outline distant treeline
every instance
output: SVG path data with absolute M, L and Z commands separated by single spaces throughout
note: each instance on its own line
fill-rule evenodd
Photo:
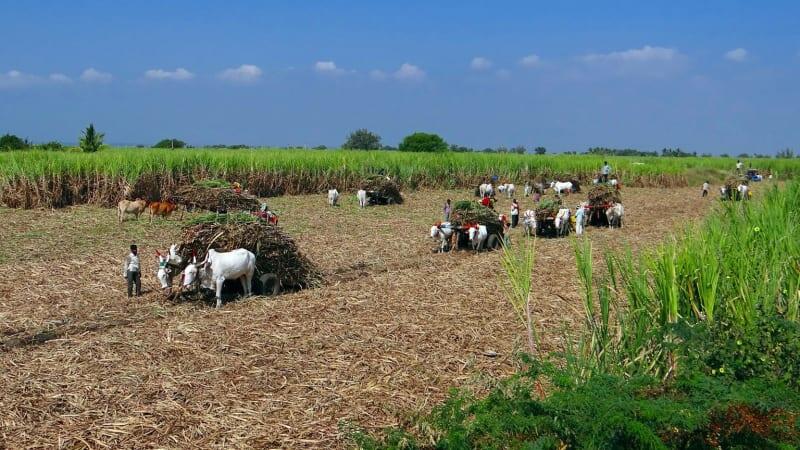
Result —
M 426 152 L 438 152 L 512 154 L 530 154 L 543 155 L 549 152 L 544 146 L 527 147 L 520 145 L 509 148 L 502 145 L 495 148 L 488 147 L 479 149 L 456 144 L 449 144 L 436 134 L 417 132 L 405 137 L 398 146 L 382 145 L 380 136 L 366 129 L 360 129 L 351 133 L 340 148 L 352 150 L 372 150 Z M 710 153 L 689 152 L 679 148 L 664 148 L 660 151 L 646 151 L 629 148 L 620 149 L 603 147 L 591 147 L 583 152 L 573 150 L 559 152 L 563 154 L 576 154 L 620 156 L 675 157 L 713 157 Z M 54 151 L 81 151 L 80 147 L 67 147 L 56 141 L 38 144 L 11 134 L 0 135 L 0 151 L 24 150 L 31 149 Z M 151 146 L 135 145 L 136 148 L 181 149 L 188 148 L 235 149 L 265 148 L 261 146 L 252 146 L 244 144 L 218 144 L 195 146 L 176 138 L 163 139 Z M 320 145 L 314 147 L 289 145 L 271 148 L 327 150 L 328 146 Z M 735 158 L 771 158 L 772 155 L 753 153 L 739 153 Z M 776 153 L 775 158 L 795 158 L 793 149 L 786 148 Z M 732 155 L 724 153 L 717 156 L 730 158 Z M 102 147 L 102 138 L 99 143 Z

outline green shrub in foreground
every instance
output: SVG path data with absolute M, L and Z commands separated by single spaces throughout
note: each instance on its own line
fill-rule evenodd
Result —
M 528 370 L 502 382 L 485 398 L 477 399 L 464 392 L 453 391 L 446 402 L 415 423 L 414 431 L 394 429 L 377 438 L 358 431 L 350 434 L 356 446 L 369 449 L 429 448 L 448 449 L 484 448 L 489 449 L 513 448 L 540 449 L 572 448 L 581 449 L 622 448 L 643 449 L 690 448 L 792 448 L 800 443 L 800 394 L 786 384 L 762 379 L 735 380 L 707 375 L 696 371 L 686 372 L 672 383 L 664 386 L 660 380 L 650 377 L 625 378 L 611 375 L 599 375 L 577 384 L 570 376 L 547 364 L 531 363 Z M 543 399 L 538 398 L 536 383 L 546 380 L 557 389 Z

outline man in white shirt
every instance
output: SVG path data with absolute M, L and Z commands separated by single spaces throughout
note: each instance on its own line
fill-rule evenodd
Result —
M 135 287 L 135 294 L 138 298 L 141 294 L 140 260 L 139 259 L 137 246 L 133 243 L 130 247 L 130 254 L 125 257 L 123 268 L 123 276 L 127 282 L 127 293 L 128 297 L 132 296 L 134 285 Z
M 736 166 L 736 170 L 737 174 L 741 174 L 741 171 L 743 167 L 743 163 L 739 160 L 737 160 Z
M 607 161 L 604 161 L 604 164 L 601 170 L 601 182 L 606 183 L 608 182 L 608 178 L 611 170 L 611 168 Z

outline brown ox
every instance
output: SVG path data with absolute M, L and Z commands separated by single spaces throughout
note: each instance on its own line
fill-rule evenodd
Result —
M 151 202 L 148 206 L 150 213 L 150 224 L 154 216 L 160 216 L 166 218 L 171 215 L 173 211 L 177 210 L 177 204 L 165 201 L 158 202 Z M 180 219 L 182 219 L 183 211 L 181 211 Z

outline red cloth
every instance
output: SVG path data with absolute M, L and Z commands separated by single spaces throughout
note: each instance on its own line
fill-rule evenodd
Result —
M 489 207 L 491 203 L 491 201 L 489 197 L 485 197 L 481 200 L 481 204 L 486 207 Z

